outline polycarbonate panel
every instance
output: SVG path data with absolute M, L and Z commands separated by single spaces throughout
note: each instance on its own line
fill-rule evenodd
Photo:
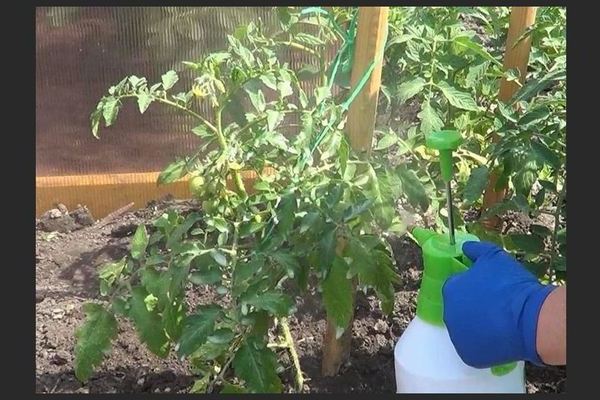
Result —
M 261 21 L 267 32 L 277 27 L 276 10 L 271 7 L 45 7 L 37 9 L 36 30 L 36 176 L 49 176 L 158 171 L 178 155 L 190 154 L 199 143 L 193 135 L 187 133 L 192 127 L 190 119 L 161 105 L 153 104 L 143 116 L 138 113 L 136 102 L 126 102 L 114 126 L 100 130 L 101 140 L 95 139 L 90 132 L 89 115 L 109 87 L 130 74 L 147 77 L 149 82 L 159 82 L 162 74 L 168 70 L 185 71 L 181 61 L 198 59 L 207 53 L 225 48 L 227 44 L 226 35 L 233 33 L 238 25 Z M 283 56 L 294 70 L 311 61 L 303 53 L 289 51 Z M 315 83 L 306 83 L 303 88 L 311 91 Z M 330 59 L 336 52 L 332 48 L 327 55 Z M 206 107 L 199 113 L 209 116 Z

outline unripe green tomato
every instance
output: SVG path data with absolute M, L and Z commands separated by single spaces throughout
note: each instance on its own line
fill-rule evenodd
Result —
M 257 223 L 263 222 L 262 221 L 262 216 L 259 214 L 255 214 L 255 217 L 254 218 Z
M 191 193 L 193 197 L 198 198 L 199 198 L 203 195 L 205 188 L 204 183 L 205 185 L 205 179 L 201 176 L 195 176 L 189 179 L 189 188 Z

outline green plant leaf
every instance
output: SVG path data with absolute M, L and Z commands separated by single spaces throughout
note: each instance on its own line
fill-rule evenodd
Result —
M 172 70 L 170 70 L 161 76 L 163 87 L 166 90 L 172 88 L 179 79 L 179 78 L 176 72 Z
M 283 386 L 279 377 L 276 372 L 277 366 L 277 361 L 275 353 L 265 346 L 261 339 L 254 336 L 250 336 L 245 340 L 233 359 L 233 364 L 235 375 L 245 381 L 246 385 L 251 392 L 258 393 L 278 393 L 282 391 Z
M 437 111 L 432 107 L 429 101 L 423 103 L 421 111 L 417 115 L 421 122 L 420 127 L 423 134 L 427 135 L 434 131 L 440 130 L 444 124 Z
M 143 91 L 145 92 L 140 92 L 137 98 L 138 105 L 140 113 L 142 114 L 146 111 L 153 100 L 153 96 L 152 96 L 147 92 Z
M 535 108 L 524 115 L 519 119 L 518 123 L 521 129 L 525 130 L 530 128 L 540 122 L 546 119 L 550 114 L 550 109 L 546 106 L 541 106 Z
M 228 266 L 227 265 L 227 259 L 225 255 L 221 252 L 215 249 L 213 249 L 210 253 L 210 254 L 215 261 L 220 265 L 224 267 Z
M 555 71 L 550 72 L 540 79 L 534 79 L 528 82 L 515 94 L 511 100 L 512 105 L 513 104 L 520 101 L 527 101 L 535 96 L 552 85 L 556 81 L 560 81 L 566 79 L 566 72 L 563 68 Z
M 425 85 L 426 81 L 420 77 L 418 77 L 403 83 L 398 87 L 398 100 L 402 103 L 411 98 L 421 91 Z
M 469 93 L 461 91 L 450 85 L 446 81 L 441 81 L 436 85 L 442 92 L 451 105 L 460 109 L 471 111 L 479 111 L 479 107 L 477 105 L 475 101 Z
M 98 304 L 92 303 L 86 303 L 83 308 L 86 315 L 85 322 L 77 330 L 75 334 L 76 338 L 74 368 L 77 379 L 84 382 L 90 378 L 94 369 L 102 362 L 104 355 L 108 353 L 112 341 L 117 335 L 117 322 L 114 315 Z
M 335 256 L 329 272 L 327 276 L 322 282 L 322 296 L 324 305 L 328 318 L 334 322 L 336 327 L 336 337 L 340 338 L 343 333 L 348 327 L 353 315 L 353 289 L 351 281 L 347 278 L 348 266 L 342 257 Z
M 185 220 L 172 231 L 166 243 L 167 248 L 172 248 L 177 242 L 181 241 L 184 236 L 195 223 L 203 219 L 203 217 L 199 212 L 194 212 L 186 216 Z
M 259 113 L 264 112 L 266 107 L 265 97 L 259 85 L 253 84 L 251 82 L 246 85 L 245 90 L 248 95 L 253 106 Z
M 189 279 L 193 283 L 198 285 L 207 284 L 214 284 L 221 281 L 222 277 L 222 271 L 217 266 L 213 264 L 209 264 L 199 271 L 192 272 Z
M 177 160 L 166 167 L 159 175 L 157 180 L 157 184 L 165 184 L 173 182 L 183 177 L 187 172 L 186 164 L 185 160 Z
M 183 329 L 179 340 L 177 352 L 179 356 L 189 355 L 196 351 L 202 345 L 207 341 L 208 336 L 213 333 L 216 321 L 223 317 L 223 311 L 221 307 L 215 304 L 199 306 L 194 314 L 187 316 L 183 324 Z
M 183 327 L 183 322 L 186 316 L 186 307 L 182 300 L 178 300 L 174 301 L 169 301 L 164 308 L 162 315 L 163 324 L 170 341 L 177 341 L 181 335 Z
M 399 277 L 394 270 L 391 258 L 385 253 L 377 249 L 371 249 L 358 238 L 352 237 L 349 244 L 346 248 L 346 252 L 352 260 L 349 265 L 349 272 L 351 276 L 358 275 L 359 284 L 374 288 L 382 303 L 382 309 L 387 315 L 393 310 L 394 298 L 394 289 L 392 283 L 399 283 Z
M 319 70 L 316 66 L 308 64 L 306 65 L 305 65 L 297 72 L 297 76 L 300 81 L 303 81 L 312 79 L 318 75 L 319 74 Z
M 542 142 L 537 140 L 532 140 L 531 144 L 533 152 L 537 158 L 540 162 L 545 163 L 554 168 L 560 168 L 561 162 L 557 154 L 546 145 Z
M 266 291 L 268 292 L 256 293 L 246 297 L 242 297 L 242 301 L 254 307 L 259 310 L 264 310 L 276 316 L 281 317 L 289 315 L 294 306 L 293 301 L 289 296 L 283 293 L 275 291 Z
M 489 170 L 487 166 L 480 166 L 472 170 L 464 189 L 463 196 L 464 200 L 469 203 L 472 203 L 478 200 L 481 196 L 487 185 L 489 176 Z
M 268 72 L 260 76 L 260 80 L 269 88 L 273 90 L 277 90 L 277 81 L 275 76 L 272 72 Z
M 277 89 L 281 97 L 284 98 L 289 96 L 293 94 L 293 90 L 290 82 L 286 80 L 282 80 L 277 83 Z
M 324 86 L 322 87 L 318 87 L 314 89 L 315 101 L 317 105 L 319 104 L 331 96 L 331 92 L 329 88 L 330 87 Z
M 343 137 L 342 136 L 338 150 L 338 154 L 340 165 L 340 171 L 343 178 L 344 175 L 347 167 L 347 163 L 350 155 L 350 148 L 347 140 Z
M 100 290 L 102 296 L 106 295 L 116 280 L 118 280 L 126 264 L 126 257 L 124 257 L 118 261 L 114 262 L 106 263 L 99 272 L 100 286 Z
M 233 394 L 244 393 L 248 393 L 248 391 L 244 388 L 238 385 L 234 385 L 226 382 L 220 392 L 222 394 Z
M 422 183 L 416 175 L 414 171 L 410 170 L 403 166 L 398 166 L 397 172 L 402 182 L 403 189 L 407 196 L 410 203 L 414 206 L 418 205 L 424 213 L 429 208 L 430 200 Z
M 147 292 L 156 296 L 159 299 L 158 306 L 161 310 L 169 300 L 167 294 L 168 293 L 171 281 L 171 276 L 168 271 L 163 272 L 159 272 L 155 269 L 151 267 L 145 267 L 141 273 L 141 282 Z
M 104 102 L 103 109 L 103 113 L 102 113 L 105 123 L 107 127 L 112 125 L 116 119 L 120 108 L 120 100 L 114 97 L 110 97 Z
M 544 244 L 543 239 L 539 236 L 535 235 L 521 234 L 509 234 L 508 237 L 512 243 L 518 248 L 528 253 L 534 254 L 538 254 L 542 252 L 544 248 Z
M 512 178 L 512 181 L 515 188 L 516 193 L 528 197 L 531 191 L 531 189 L 537 178 L 538 174 L 538 166 L 535 159 L 530 159 L 524 163 L 524 164 L 515 174 Z
M 150 351 L 162 358 L 167 357 L 169 350 L 169 340 L 165 333 L 161 318 L 155 309 L 153 312 L 148 311 L 145 300 L 149 293 L 142 287 L 134 287 L 132 291 L 132 296 L 130 302 L 131 307 L 128 312 L 129 316 L 133 321 L 141 341 L 146 344 Z
M 549 228 L 543 225 L 537 224 L 531 224 L 530 229 L 531 233 L 537 235 L 541 237 L 549 236 L 553 233 L 552 232 Z
M 504 103 L 499 101 L 498 104 L 498 109 L 501 115 L 508 120 L 514 123 L 516 123 L 517 122 L 516 115 L 514 111 L 511 107 L 506 106 Z
M 483 62 L 469 67 L 468 72 L 465 78 L 465 87 L 471 87 L 475 86 L 478 82 L 480 80 L 484 77 L 487 70 L 489 66 L 489 62 L 485 61 Z
M 333 262 L 335 257 L 337 244 L 336 239 L 336 232 L 335 227 L 330 225 L 326 229 L 322 236 L 321 240 L 319 242 L 319 246 L 322 256 L 322 261 L 323 263 L 322 268 L 327 269 Z
M 101 102 L 100 102 L 97 109 L 91 113 L 90 117 L 90 121 L 91 129 L 93 136 L 98 139 L 99 138 L 98 133 L 100 122 L 102 115 L 102 107 L 103 103 Z
M 469 50 L 480 56 L 485 59 L 494 63 L 500 67 L 502 67 L 502 63 L 497 60 L 490 54 L 485 49 L 482 45 L 478 43 L 473 41 L 472 39 L 467 36 L 458 36 L 453 39 L 453 43 L 458 46 Z
M 201 124 L 192 129 L 192 133 L 202 138 L 207 138 L 212 136 L 213 135 L 204 124 Z
M 132 240 L 131 255 L 133 259 L 137 260 L 141 259 L 144 255 L 148 244 L 148 236 L 145 225 L 141 223 L 137 228 Z
M 267 117 L 267 124 L 269 131 L 272 131 L 283 121 L 284 115 L 282 112 L 272 110 L 268 110 L 266 111 Z
M 394 133 L 392 132 L 387 134 L 381 138 L 374 149 L 375 150 L 383 150 L 388 148 L 398 143 L 398 136 Z
M 286 269 L 287 274 L 290 278 L 294 278 L 295 274 L 300 270 L 300 266 L 298 261 L 294 255 L 289 252 L 281 250 L 274 253 L 271 256 L 275 261 Z
M 347 222 L 358 216 L 362 214 L 366 211 L 374 204 L 374 199 L 369 198 L 360 202 L 352 204 L 351 206 L 347 208 L 344 214 L 343 218 L 345 222 Z

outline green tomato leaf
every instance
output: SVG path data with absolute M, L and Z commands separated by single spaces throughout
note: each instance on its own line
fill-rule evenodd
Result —
M 533 152 L 538 160 L 543 163 L 545 163 L 554 168 L 560 168 L 561 162 L 557 154 L 546 145 L 542 142 L 537 140 L 532 140 L 531 144 Z
M 165 333 L 161 318 L 156 311 L 148 311 L 145 300 L 149 293 L 142 287 L 134 287 L 132 293 L 132 297 L 130 303 L 131 306 L 128 313 L 129 316 L 133 321 L 141 341 L 146 344 L 149 349 L 155 354 L 164 359 L 169 354 L 169 340 Z
M 233 365 L 236 376 L 243 380 L 250 391 L 256 393 L 278 393 L 282 391 L 283 386 L 279 377 L 276 372 L 277 366 L 277 359 L 275 353 L 266 346 L 261 339 L 255 336 L 250 336 L 244 342 L 236 354 L 233 361 Z
M 434 131 L 440 130 L 444 124 L 437 110 L 432 107 L 429 101 L 424 102 L 421 110 L 417 115 L 421 122 L 420 127 L 423 134 L 427 135 Z
M 417 94 L 422 90 L 426 83 L 426 81 L 420 77 L 418 77 L 403 83 L 398 87 L 398 98 L 401 103 L 403 103 Z
M 351 280 L 347 278 L 348 266 L 342 257 L 335 256 L 329 272 L 327 276 L 322 282 L 322 294 L 324 306 L 327 314 L 328 319 L 332 320 L 335 324 L 336 330 L 336 337 L 340 338 L 343 333 L 348 327 L 353 315 L 353 289 Z
M 253 306 L 258 310 L 262 310 L 267 311 L 275 316 L 282 317 L 289 315 L 293 309 L 294 306 L 293 301 L 288 295 L 275 291 L 266 291 L 268 292 L 256 293 L 242 297 L 241 301 Z
M 437 85 L 451 105 L 457 108 L 470 111 L 479 111 L 479 107 L 477 105 L 475 101 L 469 93 L 461 91 L 450 85 L 444 81 L 440 81 Z
M 374 150 L 384 150 L 398 143 L 398 137 L 395 133 L 391 132 L 382 137 L 377 144 L 377 145 Z
M 142 114 L 146 111 L 153 100 L 153 98 L 149 93 L 144 91 L 144 92 L 139 93 L 137 100 L 140 113 Z
M 489 171 L 487 166 L 481 166 L 472 170 L 463 192 L 463 197 L 466 202 L 472 203 L 478 200 L 481 196 L 487 185 L 489 176 Z
M 77 329 L 75 334 L 77 341 L 75 345 L 75 353 L 74 368 L 77 379 L 84 382 L 90 378 L 94 369 L 102 362 L 103 358 L 109 351 L 111 342 L 117 335 L 117 322 L 113 314 L 108 311 L 98 304 L 92 303 L 86 303 L 83 308 L 86 315 L 85 323 Z
M 108 127 L 112 125 L 116 119 L 120 108 L 120 100 L 114 97 L 110 97 L 105 100 L 103 107 L 103 112 L 102 114 L 105 121 L 105 125 Z
M 215 304 L 199 306 L 194 314 L 187 316 L 183 324 L 183 329 L 179 340 L 177 352 L 179 356 L 190 355 L 198 349 L 206 342 L 209 335 L 213 334 L 216 321 L 223 317 L 223 311 L 221 307 Z
M 120 277 L 122 272 L 126 265 L 126 257 L 123 257 L 120 261 L 114 262 L 106 263 L 99 272 L 100 286 L 100 291 L 103 296 L 107 294 L 110 288 L 114 283 Z
M 424 213 L 429 208 L 430 200 L 422 183 L 416 175 L 414 171 L 410 170 L 403 166 L 398 166 L 397 172 L 402 182 L 402 186 L 410 203 L 414 206 L 419 206 Z
M 157 184 L 165 184 L 170 183 L 182 178 L 187 172 L 186 164 L 187 166 L 186 160 L 177 160 L 166 167 L 159 175 L 157 180 Z
M 137 228 L 132 240 L 131 255 L 133 259 L 138 260 L 144 256 L 146 249 L 149 240 L 145 225 L 141 223 Z
M 170 70 L 161 76 L 163 87 L 166 90 L 172 88 L 179 79 L 179 78 L 176 72 L 172 70 Z
M 542 252 L 544 248 L 544 244 L 543 239 L 539 236 L 535 235 L 521 234 L 511 234 L 507 236 L 515 247 L 527 253 L 534 254 L 538 254 Z
M 272 110 L 268 110 L 266 111 L 267 117 L 267 121 L 268 131 L 272 131 L 282 122 L 284 118 L 284 114 L 281 112 Z
M 534 126 L 538 123 L 548 118 L 550 114 L 550 109 L 546 106 L 541 106 L 535 108 L 524 115 L 519 119 L 518 123 L 521 129 L 527 130 Z

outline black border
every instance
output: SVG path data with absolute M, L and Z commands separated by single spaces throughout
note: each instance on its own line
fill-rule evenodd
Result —
M 5 243 L 16 244 L 20 246 L 5 246 L 4 255 L 10 256 L 10 261 L 4 261 L 4 332 L 12 336 L 3 340 L 4 366 L 11 371 L 10 379 L 4 374 L 2 390 L 13 395 L 35 394 L 35 318 L 35 275 L 34 260 L 35 231 L 33 218 L 35 187 L 32 183 L 35 173 L 35 80 L 35 6 L 82 5 L 81 1 L 60 2 L 38 1 L 16 11 L 5 5 L 4 22 L 10 31 L 4 35 L 9 45 L 5 47 L 3 67 L 12 69 L 3 73 L 3 83 L 16 86 L 5 89 L 4 96 L 12 106 L 3 108 L 4 136 L 6 141 L 4 154 L 14 157 L 4 164 L 7 193 L 2 197 L 5 202 L 3 217 L 10 217 L 5 224 Z M 568 5 L 566 1 L 547 3 L 539 1 L 501 2 L 446 1 L 358 2 L 329 1 L 325 5 L 416 6 L 502 5 L 510 6 L 551 5 L 567 6 L 568 46 L 568 120 L 571 134 L 568 139 L 569 199 L 581 198 L 581 205 L 572 202 L 569 210 L 571 233 L 569 243 L 570 277 L 568 339 L 569 354 L 568 387 L 562 396 L 574 397 L 596 391 L 590 384 L 596 383 L 590 375 L 598 367 L 585 359 L 597 346 L 584 339 L 592 329 L 584 326 L 583 321 L 593 322 L 594 317 L 600 314 L 596 309 L 597 281 L 598 266 L 594 247 L 584 243 L 594 236 L 592 217 L 596 211 L 594 191 L 597 154 L 593 153 L 595 146 L 586 146 L 584 141 L 595 142 L 596 93 L 591 86 L 599 79 L 593 52 L 597 49 L 596 21 L 586 21 L 586 17 L 596 18 L 595 7 L 586 4 Z M 159 6 L 163 5 L 220 6 L 320 5 L 316 2 L 285 1 L 199 2 L 168 1 L 124 2 L 97 1 L 84 4 L 90 6 Z M 312 395 L 338 398 L 359 397 L 374 397 L 368 393 L 352 394 Z M 111 398 L 140 398 L 150 396 L 146 394 L 117 394 Z M 588 219 L 591 226 L 586 236 L 582 218 Z M 26 237 L 33 238 L 34 247 L 26 246 Z M 26 203 L 30 208 L 30 213 L 23 212 L 22 208 Z M 61 399 L 78 395 L 53 395 Z M 96 398 L 102 395 L 80 395 L 86 398 Z M 197 395 L 176 395 L 181 397 L 197 398 Z M 16 235 L 15 229 L 23 230 L 22 235 Z M 489 397 L 506 398 L 499 394 Z M 390 398 L 396 395 L 377 395 Z M 549 393 L 537 396 L 554 396 Z M 582 180 L 576 185 L 573 180 Z M 469 395 L 455 395 L 463 398 Z

